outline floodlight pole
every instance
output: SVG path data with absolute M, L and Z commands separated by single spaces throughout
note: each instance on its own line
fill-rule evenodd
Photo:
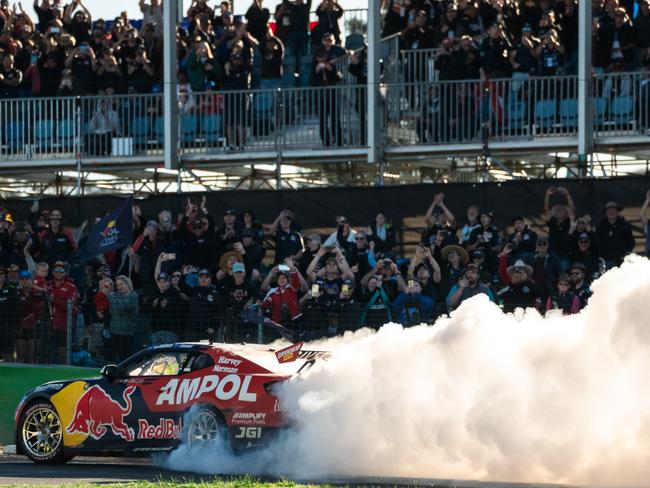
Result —
M 164 165 L 166 169 L 178 169 L 179 165 L 178 148 L 178 127 L 177 76 L 177 59 L 176 28 L 178 21 L 178 0 L 166 0 L 163 4 L 163 53 L 164 75 L 163 100 L 164 120 Z
M 366 137 L 368 149 L 367 156 L 367 162 L 370 164 L 379 164 L 379 184 L 383 184 L 383 168 L 381 150 L 381 127 L 379 118 L 380 112 L 378 92 L 380 80 L 380 64 L 379 60 L 380 56 L 380 2 L 377 0 L 370 0 L 368 4 L 367 27 L 367 79 L 366 94 L 367 98 L 366 103 L 367 108 L 366 121 L 366 128 L 367 132 Z
M 592 0 L 580 0 L 579 5 L 578 80 L 578 157 L 581 170 L 587 169 L 588 161 L 592 161 L 593 141 L 593 100 L 592 61 Z M 592 167 L 587 170 L 592 174 Z

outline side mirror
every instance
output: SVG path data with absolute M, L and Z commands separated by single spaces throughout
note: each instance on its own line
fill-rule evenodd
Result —
M 106 365 L 102 367 L 101 371 L 101 375 L 106 378 L 110 380 L 114 380 L 123 378 L 124 376 L 123 372 L 115 365 L 111 364 L 110 365 Z

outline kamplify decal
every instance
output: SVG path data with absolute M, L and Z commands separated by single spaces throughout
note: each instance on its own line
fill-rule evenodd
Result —
M 239 401 L 252 402 L 257 401 L 257 394 L 248 392 L 252 376 L 246 376 L 242 379 L 239 375 L 233 374 L 229 374 L 220 379 L 218 375 L 207 375 L 201 378 L 185 379 L 172 379 L 162 388 L 162 392 L 158 397 L 156 401 L 156 405 L 161 405 L 165 404 L 174 405 L 183 404 L 207 394 L 213 392 L 216 398 L 220 400 L 230 400 L 236 397 Z
M 138 433 L 137 438 L 140 439 L 150 440 L 159 439 L 177 439 L 181 437 L 182 431 L 182 422 L 180 419 L 177 424 L 173 419 L 167 419 L 161 418 L 158 425 L 152 425 L 145 419 L 138 419 Z
M 295 361 L 298 357 L 300 351 L 304 344 L 304 342 L 299 342 L 279 350 L 275 352 L 276 357 L 279 363 L 283 363 Z
M 231 422 L 234 425 L 265 425 L 267 413 L 241 412 L 237 412 L 232 415 Z
M 77 432 L 90 435 L 94 439 L 100 439 L 108 431 L 107 426 L 109 426 L 114 434 L 129 442 L 134 440 L 133 430 L 124 421 L 124 417 L 128 415 L 132 409 L 131 395 L 135 392 L 135 386 L 129 386 L 123 390 L 123 399 L 126 405 L 122 407 L 117 401 L 110 397 L 104 389 L 97 385 L 92 385 L 79 399 L 76 405 L 74 417 L 66 430 L 69 434 Z

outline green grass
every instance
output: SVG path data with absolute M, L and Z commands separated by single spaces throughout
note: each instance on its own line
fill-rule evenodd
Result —
M 0 445 L 13 443 L 13 427 L 14 415 L 17 404 L 27 390 L 48 381 L 98 376 L 100 370 L 96 368 L 82 368 L 70 366 L 43 366 L 0 363 Z
M 261 481 L 257 478 L 249 476 L 244 477 L 222 478 L 218 478 L 208 481 L 193 481 L 190 479 L 178 479 L 174 480 L 164 479 L 157 481 L 135 481 L 119 483 L 115 483 L 101 484 L 102 488 L 298 488 L 327 487 L 330 485 L 320 485 L 302 484 L 287 480 L 283 480 L 272 482 Z M 96 488 L 97 485 L 92 483 L 75 483 L 71 484 L 48 484 L 47 487 L 84 488 L 91 487 Z M 43 488 L 44 485 L 0 485 L 0 488 L 8 487 L 15 488 Z

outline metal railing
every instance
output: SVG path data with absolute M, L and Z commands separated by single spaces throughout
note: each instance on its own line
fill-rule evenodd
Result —
M 577 132 L 577 77 L 546 77 L 525 79 L 447 81 L 387 84 L 385 88 L 386 105 L 385 124 L 389 145 L 447 144 L 528 139 L 556 136 L 575 136 Z
M 647 135 L 650 128 L 650 76 L 644 72 L 634 72 L 630 73 L 617 73 L 599 74 L 594 77 L 593 96 L 593 117 L 594 135 L 602 137 Z
M 433 49 L 400 50 L 400 58 L 403 81 L 408 82 L 432 82 L 437 81 L 438 77 L 436 66 L 436 59 L 441 50 L 438 47 Z

